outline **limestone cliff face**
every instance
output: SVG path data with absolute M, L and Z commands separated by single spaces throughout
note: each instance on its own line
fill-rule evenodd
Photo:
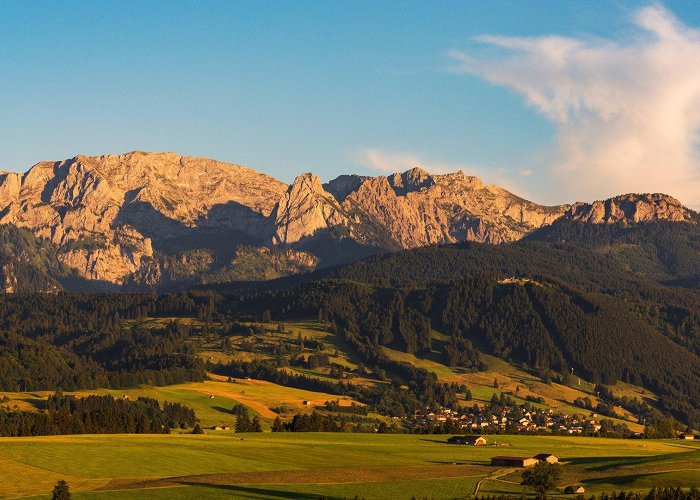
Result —
M 299 175 L 290 186 L 246 167 L 170 153 L 133 153 L 95 157 L 80 156 L 64 161 L 39 163 L 23 174 L 0 173 L 0 223 L 29 229 L 40 241 L 48 241 L 56 260 L 89 280 L 99 280 L 107 285 L 154 286 L 165 283 L 254 279 L 310 270 L 324 261 L 342 263 L 368 251 L 401 249 L 463 241 L 501 243 L 514 241 L 562 217 L 597 224 L 618 223 L 631 224 L 658 221 L 696 221 L 698 216 L 667 195 L 626 195 L 599 202 L 549 207 L 527 201 L 497 186 L 489 186 L 461 172 L 436 176 L 418 168 L 387 176 L 343 175 L 323 185 L 316 174 Z M 0 274 L 6 290 L 16 289 L 9 272 Z M 350 245 L 324 245 L 326 241 L 349 241 Z
M 601 201 L 596 201 L 592 203 L 576 203 L 565 213 L 565 218 L 582 222 L 597 224 L 610 224 L 619 223 L 625 225 L 637 223 L 647 223 L 660 221 L 683 222 L 695 222 L 694 213 L 682 205 L 679 201 L 672 197 L 661 193 L 652 194 L 627 194 Z
M 497 186 L 485 186 L 478 178 L 466 176 L 461 172 L 443 175 L 432 175 L 418 168 L 384 177 L 343 176 L 323 186 L 317 181 L 313 183 L 313 189 L 302 189 L 310 183 L 298 177 L 287 196 L 293 196 L 300 202 L 290 203 L 286 197 L 280 204 L 277 221 L 277 242 L 294 243 L 311 236 L 320 229 L 335 226 L 345 227 L 352 238 L 362 243 L 394 248 L 408 248 L 469 240 L 493 243 L 509 242 L 519 239 L 531 231 L 551 222 L 565 213 L 569 206 L 545 207 L 522 199 Z
M 283 183 L 251 169 L 205 159 L 184 157 L 173 153 L 133 153 L 95 157 L 78 156 L 67 161 L 39 163 L 24 174 L 3 174 L 0 178 L 0 223 L 29 228 L 36 236 L 48 239 L 61 249 L 61 260 L 87 278 L 115 283 L 120 283 L 153 256 L 155 246 L 169 239 L 196 235 L 204 228 L 222 229 L 222 237 L 233 231 L 258 237 L 259 231 L 273 231 L 267 220 L 277 201 L 287 188 Z
M 346 218 L 339 205 L 330 193 L 326 192 L 323 188 L 319 178 L 315 174 L 307 173 L 296 178 L 285 194 L 280 200 L 274 215 L 276 228 L 273 240 L 275 244 L 291 244 L 316 235 L 331 227 L 346 224 Z

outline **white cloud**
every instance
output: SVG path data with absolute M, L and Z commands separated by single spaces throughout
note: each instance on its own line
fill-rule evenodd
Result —
M 700 157 L 698 150 L 700 123 L 700 31 L 685 26 L 661 5 L 653 5 L 637 11 L 632 19 L 635 35 L 626 40 L 570 38 L 552 35 L 532 38 L 481 36 L 476 41 L 489 47 L 488 57 L 476 50 L 450 52 L 450 57 L 458 63 L 455 71 L 476 75 L 492 83 L 512 89 L 523 96 L 526 102 L 550 121 L 556 129 L 556 145 L 543 155 L 551 170 L 552 182 L 541 188 L 541 196 L 548 201 L 601 198 L 625 192 L 666 192 L 693 206 L 700 206 Z
M 469 169 L 466 165 L 454 163 L 445 163 L 430 161 L 420 158 L 416 154 L 408 152 L 392 152 L 381 149 L 370 148 L 360 151 L 360 162 L 367 167 L 389 174 L 404 171 L 415 167 L 419 167 L 431 173 L 437 174 L 441 174 L 453 172 L 461 170 L 468 171 Z

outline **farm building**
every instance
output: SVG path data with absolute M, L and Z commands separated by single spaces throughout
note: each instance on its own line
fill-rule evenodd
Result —
M 448 442 L 454 444 L 470 445 L 477 446 L 486 446 L 488 441 L 482 436 L 454 436 L 450 438 L 449 437 Z
M 535 458 L 501 456 L 491 457 L 491 465 L 501 466 L 520 467 L 528 467 L 533 466 L 539 462 L 539 460 Z
M 692 440 L 696 439 L 696 436 L 694 434 L 690 433 L 679 434 L 679 439 L 688 440 Z
M 532 457 L 540 461 L 544 461 L 550 463 L 558 463 L 559 459 L 556 455 L 544 453 L 542 453 Z

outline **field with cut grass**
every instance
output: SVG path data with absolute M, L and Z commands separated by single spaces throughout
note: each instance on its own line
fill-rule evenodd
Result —
M 58 479 L 66 479 L 77 499 L 148 498 L 317 498 L 321 495 L 331 498 L 396 498 L 427 497 L 439 499 L 471 497 L 479 487 L 479 494 L 506 492 L 521 494 L 520 470 L 489 466 L 490 457 L 497 455 L 531 456 L 541 452 L 556 453 L 565 463 L 562 485 L 583 484 L 589 493 L 625 489 L 645 490 L 655 483 L 687 487 L 700 483 L 700 444 L 671 440 L 667 441 L 515 436 L 493 436 L 500 446 L 474 447 L 447 444 L 445 436 L 297 433 L 223 434 L 214 432 L 203 435 L 106 435 L 0 439 L 0 495 L 8 498 L 47 495 Z

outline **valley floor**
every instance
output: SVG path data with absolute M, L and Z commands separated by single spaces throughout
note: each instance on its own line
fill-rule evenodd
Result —
M 700 484 L 700 444 L 673 440 L 624 440 L 572 437 L 492 436 L 500 446 L 477 447 L 446 444 L 447 436 L 296 433 L 235 434 L 210 432 L 204 435 L 82 435 L 0 439 L 0 497 L 48 497 L 53 486 L 60 478 L 67 481 L 76 499 L 147 498 L 253 498 L 257 499 L 316 498 L 322 495 L 328 498 L 467 498 L 475 494 L 523 493 L 519 470 L 489 466 L 490 457 L 498 455 L 529 456 L 543 452 L 557 454 L 565 463 L 562 485 L 583 484 L 587 493 L 617 490 L 646 490 L 655 485 L 687 487 Z

